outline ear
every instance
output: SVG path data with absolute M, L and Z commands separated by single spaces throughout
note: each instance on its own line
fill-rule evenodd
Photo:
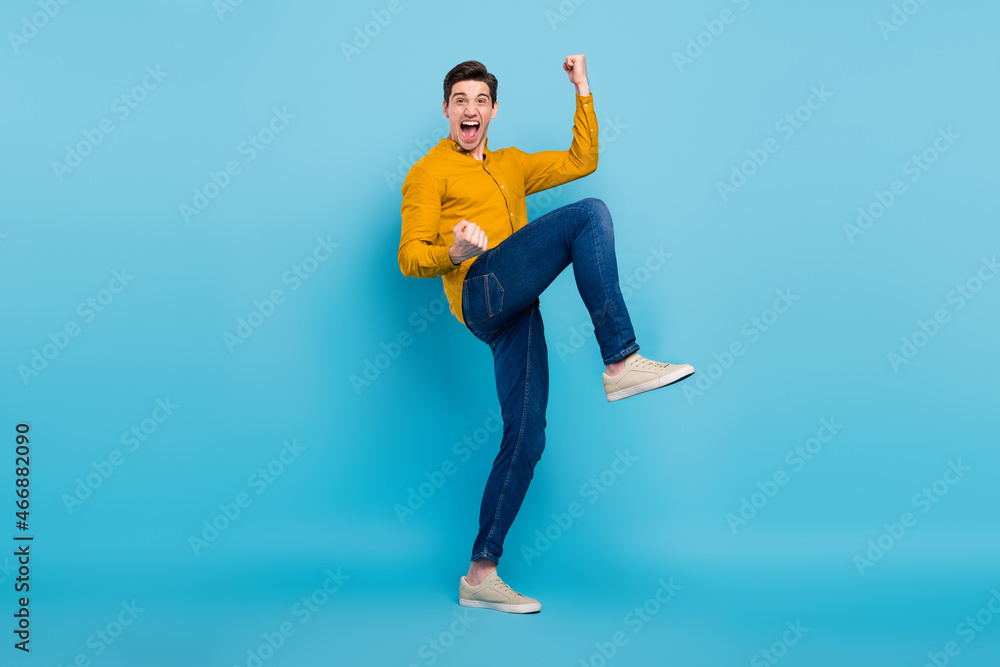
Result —
M 493 109 L 491 115 L 491 119 L 495 118 L 497 113 L 498 107 L 498 103 L 494 101 Z
M 447 106 L 448 106 L 447 101 L 443 101 L 443 114 L 446 118 L 448 117 Z

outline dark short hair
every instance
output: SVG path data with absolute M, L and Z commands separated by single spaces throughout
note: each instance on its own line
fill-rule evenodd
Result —
M 491 101 L 496 104 L 498 82 L 495 76 L 487 71 L 486 67 L 479 61 L 467 61 L 457 65 L 449 71 L 444 80 L 444 101 L 448 103 L 454 84 L 469 80 L 482 82 L 488 84 Z

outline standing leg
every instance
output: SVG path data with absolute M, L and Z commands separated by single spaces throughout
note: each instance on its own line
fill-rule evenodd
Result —
M 479 532 L 474 543 L 472 560 L 487 559 L 495 563 L 502 556 L 504 539 L 521 505 L 545 444 L 545 417 L 548 395 L 548 360 L 542 320 L 536 299 L 492 339 L 497 391 L 503 419 L 503 432 L 500 449 L 488 478 L 481 505 Z

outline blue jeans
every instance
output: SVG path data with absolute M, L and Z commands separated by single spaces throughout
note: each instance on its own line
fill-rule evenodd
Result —
M 521 505 L 544 446 L 545 413 L 548 395 L 548 367 L 547 352 L 538 296 L 572 262 L 577 288 L 588 310 L 605 365 L 620 360 L 639 349 L 619 286 L 611 215 L 602 200 L 590 198 L 554 210 L 523 227 L 496 246 L 478 255 L 463 281 L 462 302 L 464 324 L 478 338 L 489 345 L 493 355 L 496 385 L 503 421 L 503 433 L 499 451 L 488 479 L 481 504 L 479 532 L 473 546 L 472 559 L 486 558 L 497 562 L 503 551 L 503 541 Z

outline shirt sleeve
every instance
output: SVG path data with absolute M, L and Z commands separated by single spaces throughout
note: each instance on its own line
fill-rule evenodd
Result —
M 593 172 L 597 168 L 599 146 L 598 139 L 598 126 L 593 107 L 593 94 L 586 96 L 576 95 L 576 109 L 573 128 L 573 139 L 570 149 L 565 151 L 546 151 L 534 153 L 521 153 L 526 195 L 564 184 Z
M 402 225 L 398 259 L 400 269 L 405 276 L 431 278 L 443 275 L 459 267 L 451 262 L 448 249 L 440 234 L 441 198 L 436 182 L 428 172 L 419 166 L 414 166 L 407 174 L 402 187 L 403 200 L 401 209 Z

